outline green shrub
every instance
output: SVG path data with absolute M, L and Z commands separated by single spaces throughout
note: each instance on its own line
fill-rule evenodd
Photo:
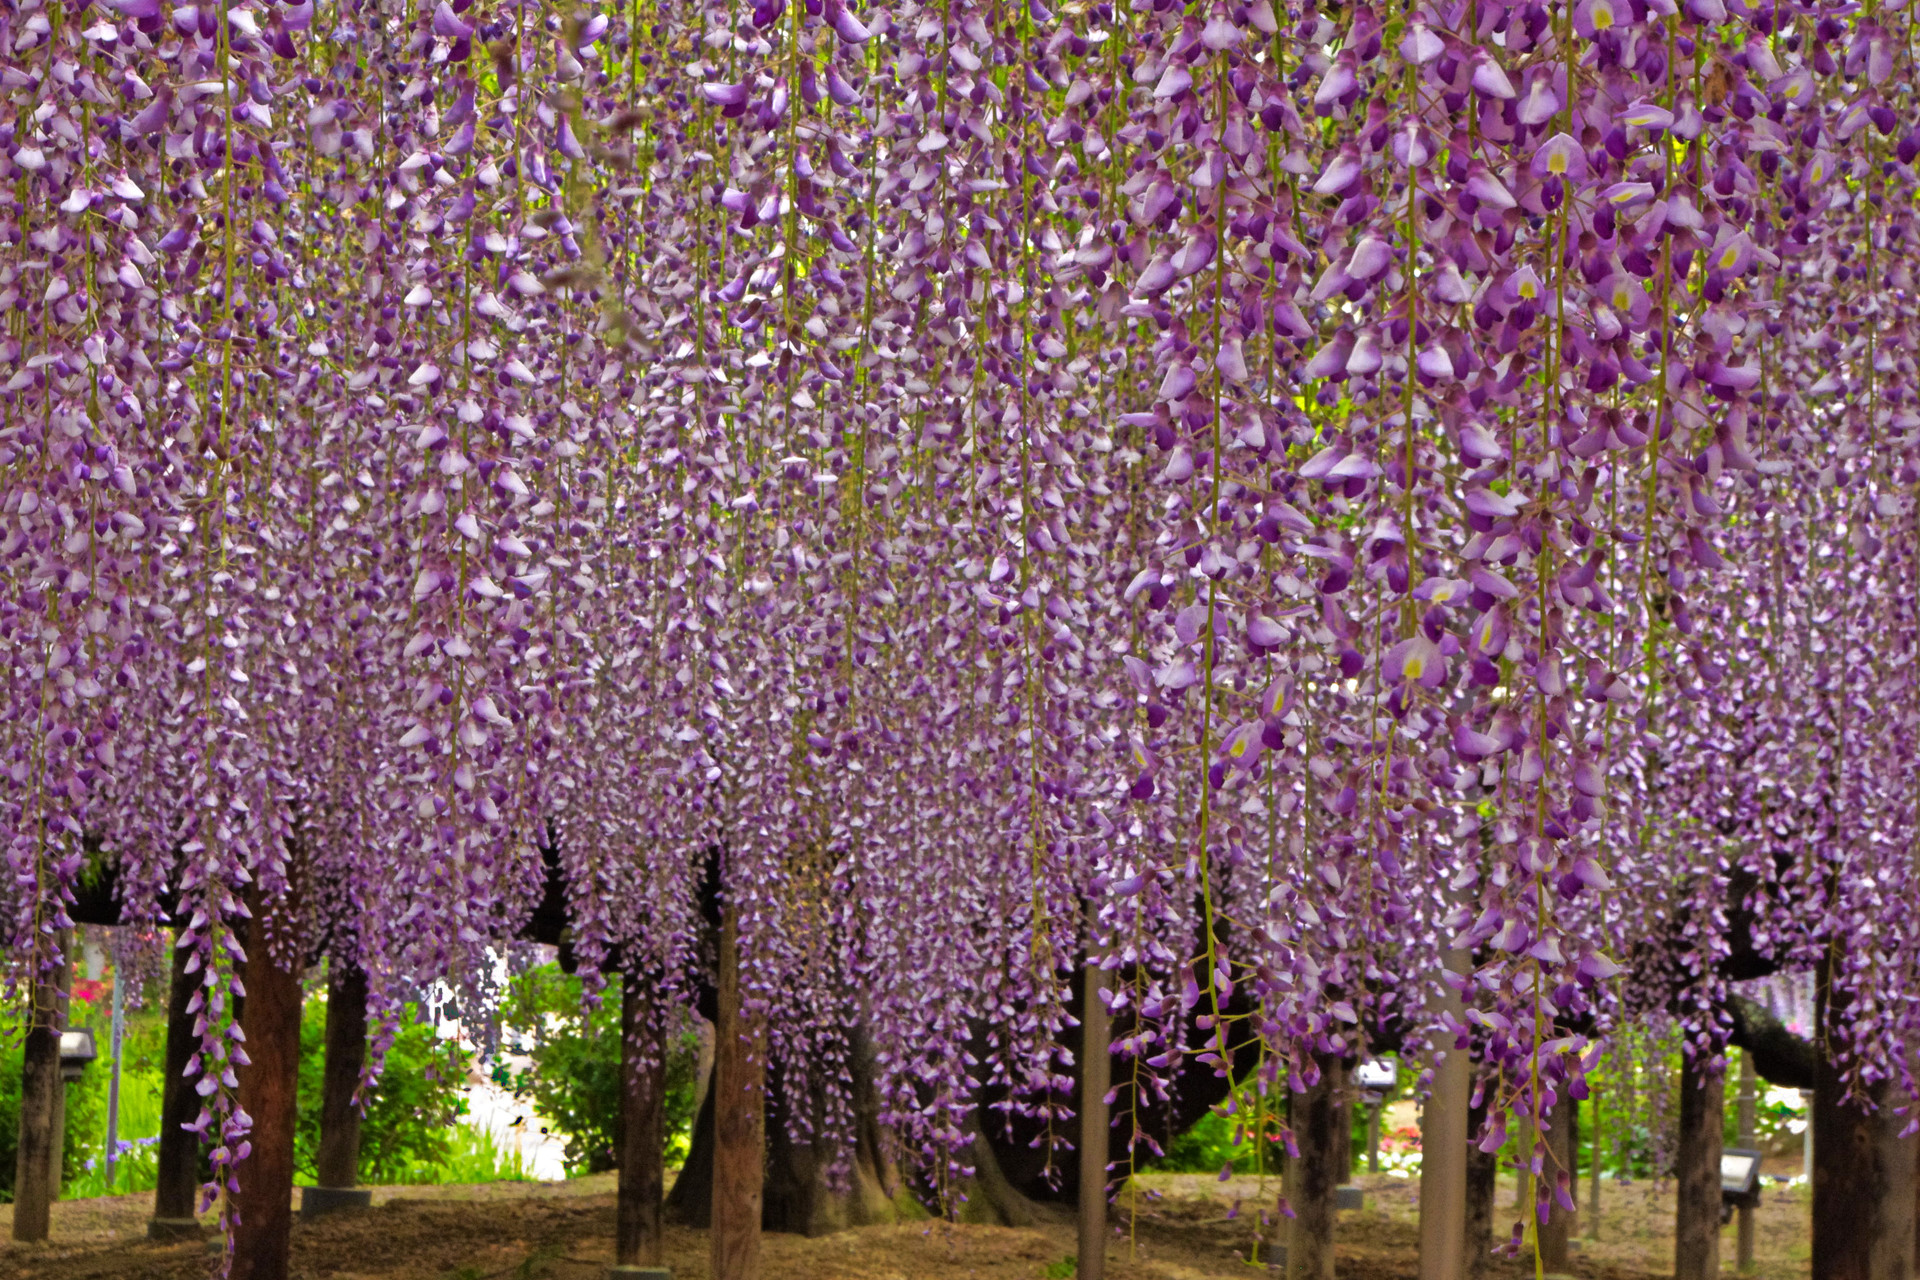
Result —
M 550 964 L 529 970 L 512 982 L 501 1014 L 510 1027 L 535 1029 L 531 1068 L 511 1077 L 514 1095 L 528 1099 L 566 1141 L 566 1159 L 570 1171 L 601 1172 L 615 1167 L 620 1140 L 619 1121 L 621 1082 L 620 985 L 609 984 L 597 1009 L 582 1012 L 582 983 Z M 690 1142 L 698 1042 L 690 1030 L 670 1039 L 667 1063 L 667 1092 L 664 1122 L 667 1164 L 682 1162 Z
M 405 1175 L 423 1165 L 444 1164 L 453 1156 L 453 1143 L 466 1126 L 455 1123 L 468 1111 L 464 1094 L 472 1064 L 472 1054 L 454 1041 L 440 1039 L 432 1026 L 417 1023 L 415 1006 L 406 1005 L 400 1027 L 385 1057 L 384 1069 L 366 1101 L 361 1129 L 359 1176 L 362 1183 L 383 1184 L 407 1180 Z M 303 1009 L 295 1154 L 296 1176 L 310 1180 L 315 1177 L 324 1075 L 326 1000 L 309 998 Z

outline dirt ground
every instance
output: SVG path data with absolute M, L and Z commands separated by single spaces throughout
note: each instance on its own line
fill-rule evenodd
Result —
M 292 1258 L 294 1280 L 600 1280 L 612 1256 L 612 1174 L 558 1184 L 504 1183 L 480 1187 L 378 1187 L 373 1210 L 296 1223 Z M 1030 1230 L 926 1222 L 869 1228 L 814 1239 L 770 1234 L 764 1238 L 764 1274 L 771 1280 L 1055 1280 L 1072 1275 L 1073 1227 L 1063 1214 L 1060 1223 Z M 1278 1185 L 1242 1178 L 1226 1184 L 1202 1175 L 1145 1175 L 1136 1190 L 1132 1239 L 1121 1231 L 1109 1247 L 1108 1275 L 1114 1280 L 1207 1280 L 1267 1272 L 1275 1251 L 1262 1245 L 1257 1269 L 1248 1262 L 1262 1205 L 1271 1208 Z M 54 1209 L 52 1242 L 34 1247 L 0 1243 L 0 1277 L 23 1280 L 200 1280 L 217 1263 L 217 1243 L 156 1244 L 143 1239 L 150 1195 L 59 1203 Z M 1599 1240 L 1581 1240 L 1571 1270 L 1583 1280 L 1637 1280 L 1671 1274 L 1671 1188 L 1604 1184 Z M 1357 1179 L 1367 1193 L 1365 1208 L 1340 1215 L 1338 1275 L 1344 1280 L 1395 1280 L 1417 1276 L 1417 1180 L 1375 1174 Z M 1801 1280 L 1808 1275 L 1807 1200 L 1801 1189 L 1769 1188 L 1757 1217 L 1758 1280 Z M 668 1262 L 678 1280 L 709 1280 L 705 1233 L 673 1228 L 667 1240 Z M 1491 1275 L 1503 1280 L 1533 1276 L 1532 1258 L 1496 1262 Z M 1511 1180 L 1502 1183 L 1497 1234 L 1504 1237 L 1514 1218 Z M 1734 1238 L 1731 1226 L 1723 1235 L 1723 1267 L 1733 1271 Z M 10 1234 L 11 1206 L 0 1206 L 0 1236 Z

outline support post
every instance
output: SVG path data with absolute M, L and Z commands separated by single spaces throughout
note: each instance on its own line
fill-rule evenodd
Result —
M 242 1021 L 249 1064 L 238 1068 L 238 1103 L 251 1116 L 250 1153 L 236 1165 L 238 1220 L 232 1230 L 231 1280 L 284 1280 L 288 1279 L 302 997 L 301 974 L 297 957 L 285 968 L 272 942 L 282 936 L 278 917 L 289 908 L 285 900 L 250 902 L 253 918 L 246 945 L 245 998 Z
M 1084 971 L 1080 1094 L 1079 1101 L 1079 1206 L 1076 1269 L 1077 1280 L 1103 1280 L 1107 1235 L 1109 1135 L 1110 1117 L 1106 1096 L 1110 1086 L 1110 1027 L 1108 1010 L 1103 996 L 1108 980 L 1098 961 L 1090 958 Z
M 718 952 L 718 1013 L 715 1030 L 715 1077 L 714 1082 L 715 1150 L 712 1219 L 710 1238 L 712 1280 L 759 1280 L 765 1143 L 765 1027 L 761 1018 L 747 1009 L 743 990 L 736 913 L 730 903 L 722 918 Z
M 616 1218 L 615 1264 L 611 1273 L 614 1280 L 670 1280 L 670 1272 L 664 1268 L 662 1222 L 664 1191 L 664 1114 L 667 1042 L 652 975 L 630 969 L 622 977 L 622 1080 Z
M 1469 1145 L 1466 1162 L 1464 1270 L 1468 1280 L 1483 1280 L 1492 1270 L 1493 1227 L 1498 1189 L 1498 1152 L 1481 1151 L 1478 1141 L 1486 1119 L 1486 1107 L 1483 1101 L 1482 1106 L 1470 1108 L 1468 1120 Z
M 1676 1162 L 1675 1280 L 1715 1280 L 1719 1274 L 1720 1196 L 1724 1077 L 1704 1054 L 1683 1055 Z
M 1566 1091 L 1563 1083 L 1560 1087 L 1549 1115 L 1542 1183 L 1536 1194 L 1544 1196 L 1548 1202 L 1547 1221 L 1539 1226 L 1539 1246 L 1542 1269 L 1549 1273 L 1566 1273 L 1570 1260 L 1570 1242 L 1575 1230 L 1575 1214 L 1560 1200 L 1563 1193 L 1569 1200 L 1577 1187 L 1574 1178 L 1575 1114 L 1576 1102 Z
M 1300 1158 L 1287 1161 L 1285 1177 L 1286 1195 L 1295 1215 L 1290 1230 L 1287 1260 L 1287 1280 L 1333 1280 L 1334 1269 L 1335 1188 L 1344 1178 L 1343 1156 L 1351 1146 L 1337 1142 L 1337 1130 L 1349 1114 L 1341 1103 L 1344 1060 L 1337 1054 L 1319 1054 L 1314 1057 L 1320 1075 L 1305 1091 L 1291 1094 L 1292 1128 Z
M 357 1187 L 362 1115 L 354 1100 L 364 1067 L 367 1044 L 367 974 L 356 962 L 335 957 L 329 963 L 319 1146 L 315 1158 L 316 1186 L 302 1188 L 301 1211 L 308 1218 L 343 1209 L 368 1207 L 371 1203 L 371 1192 Z
M 54 933 L 50 970 L 34 977 L 29 1025 L 24 1044 L 14 1196 L 13 1239 L 23 1242 L 43 1242 L 49 1237 L 51 1204 L 58 1198 L 62 1159 L 62 1105 L 65 1088 L 61 1078 L 59 1044 L 65 1025 L 68 930 Z
M 1440 1045 L 1435 1046 L 1432 1087 L 1421 1114 L 1420 1229 L 1419 1280 L 1467 1280 L 1467 1212 L 1469 1125 L 1472 1079 L 1470 1050 L 1455 1046 L 1452 1037 L 1442 1033 Z M 1464 1007 L 1458 992 L 1442 981 L 1433 1004 L 1451 1025 L 1464 1025 Z M 1465 973 L 1471 962 L 1466 951 L 1456 949 L 1445 952 L 1445 967 L 1454 974 Z
M 157 1147 L 157 1177 L 153 1216 L 147 1229 L 150 1239 L 172 1240 L 201 1234 L 195 1212 L 201 1146 L 198 1135 L 184 1128 L 195 1120 L 201 1103 L 192 1081 L 186 1078 L 186 1068 L 199 1046 L 193 1029 L 195 1016 L 189 1007 L 201 977 L 185 971 L 192 949 L 180 946 L 176 935 L 172 956 L 160 1132 Z

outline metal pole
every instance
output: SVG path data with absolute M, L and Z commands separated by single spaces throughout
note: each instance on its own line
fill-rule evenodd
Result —
M 1380 1172 L 1380 1136 L 1383 1101 L 1377 1098 L 1368 1102 L 1368 1173 L 1376 1174 Z
M 113 1191 L 117 1156 L 117 1136 L 124 1027 L 124 992 L 117 934 L 116 930 L 113 963 L 113 983 L 111 1001 L 111 1059 L 105 1145 L 105 1193 L 111 1195 Z

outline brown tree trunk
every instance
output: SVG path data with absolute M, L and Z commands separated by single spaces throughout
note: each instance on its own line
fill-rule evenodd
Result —
M 1486 1106 L 1482 1104 L 1470 1108 L 1468 1116 L 1468 1147 L 1466 1165 L 1463 1253 L 1468 1280 L 1483 1280 L 1492 1271 L 1493 1228 L 1498 1190 L 1498 1152 L 1483 1152 L 1478 1144 L 1486 1117 Z
M 1903 1122 L 1891 1111 L 1893 1099 L 1876 1089 L 1877 1111 L 1847 1102 L 1838 1067 L 1823 1055 L 1816 1074 L 1812 1122 L 1818 1135 L 1814 1144 L 1812 1274 L 1822 1280 L 1908 1280 L 1915 1272 L 1915 1139 L 1899 1137 Z
M 1911 1139 L 1903 1140 L 1883 1089 L 1861 1102 L 1849 1101 L 1839 1065 L 1824 1051 L 1816 1057 L 1811 1124 L 1813 1140 L 1812 1274 L 1820 1280 L 1907 1280 L 1913 1274 L 1915 1241 L 1914 1151 Z M 1816 968 L 1816 1044 L 1830 1044 L 1829 1029 L 1845 1024 L 1846 997 L 1832 989 L 1831 972 L 1837 958 L 1830 950 Z
M 246 945 L 245 1000 L 242 1021 L 249 1064 L 238 1069 L 238 1103 L 252 1119 L 250 1154 L 236 1166 L 238 1220 L 232 1236 L 232 1280 L 288 1280 L 302 994 L 297 958 L 291 968 L 283 968 L 270 941 L 280 935 L 276 914 L 287 909 L 284 901 L 250 903 L 254 914 Z
M 1107 1240 L 1109 1111 L 1106 1095 L 1110 1086 L 1109 1012 L 1101 995 L 1107 984 L 1105 973 L 1095 961 L 1088 961 L 1084 976 L 1079 1114 L 1079 1207 L 1076 1264 L 1077 1280 L 1103 1280 Z
M 715 1140 L 711 1265 L 713 1280 L 759 1280 L 761 1216 L 766 1142 L 765 1127 L 766 1034 L 761 1016 L 747 1009 L 742 982 L 736 914 L 730 907 L 722 921 L 719 950 L 714 1092 Z
M 1308 1090 L 1291 1093 L 1292 1132 L 1300 1157 L 1287 1161 L 1285 1179 L 1286 1195 L 1294 1215 L 1289 1236 L 1287 1267 L 1288 1280 L 1332 1280 L 1334 1269 L 1335 1188 L 1344 1180 L 1346 1169 L 1341 1161 L 1351 1145 L 1339 1143 L 1339 1124 L 1347 1118 L 1347 1107 L 1342 1105 L 1344 1062 L 1339 1055 L 1315 1055 L 1320 1077 Z
M 816 1077 L 795 1082 L 770 1069 L 766 1090 L 766 1156 L 761 1230 L 819 1236 L 846 1229 L 925 1216 L 923 1211 L 906 1192 L 888 1154 L 881 1121 L 881 1102 L 874 1078 L 877 1064 L 868 1036 L 857 1026 L 848 1030 L 849 1067 L 848 1092 L 853 1124 L 850 1135 L 833 1135 L 823 1081 Z M 833 1177 L 834 1166 L 843 1165 L 844 1178 Z M 813 1136 L 796 1140 L 795 1130 Z M 841 1147 L 850 1138 L 850 1151 Z
M 615 1253 L 616 1266 L 627 1268 L 660 1268 L 663 1262 L 664 1116 L 667 1047 L 664 1023 L 653 983 L 646 974 L 630 971 L 623 975 L 622 1012 L 622 1080 Z
M 1469 1051 L 1446 1042 L 1435 1050 L 1431 1091 L 1421 1112 L 1422 1159 L 1419 1186 L 1419 1280 L 1465 1280 L 1467 1273 L 1465 1250 L 1467 1173 L 1472 1066 Z M 1433 1005 L 1456 1022 L 1464 1022 L 1464 1008 L 1458 993 L 1438 983 Z M 1445 958 L 1449 969 L 1463 973 L 1470 962 L 1464 951 L 1448 951 Z
M 357 1184 L 362 1115 L 353 1102 L 364 1066 L 367 1046 L 367 973 L 357 964 L 335 960 L 330 965 L 319 1147 L 316 1156 L 316 1183 L 323 1188 L 351 1188 Z
M 196 1016 L 188 1009 L 201 977 L 185 971 L 192 949 L 179 946 L 177 937 L 172 956 L 160 1132 L 157 1147 L 157 1178 L 153 1219 L 149 1222 L 149 1236 L 160 1240 L 198 1235 L 201 1229 L 195 1215 L 201 1148 L 200 1137 L 184 1128 L 195 1120 L 201 1104 L 193 1082 L 185 1077 L 187 1065 L 199 1047 L 193 1028 Z
M 1550 1114 L 1540 1191 L 1548 1197 L 1549 1205 L 1547 1221 L 1539 1227 L 1540 1263 L 1545 1272 L 1563 1273 L 1568 1269 L 1570 1251 L 1569 1242 L 1574 1232 L 1574 1213 L 1561 1203 L 1560 1194 L 1563 1189 L 1570 1197 L 1573 1189 L 1574 1115 L 1575 1103 L 1562 1086 Z
M 1357 1153 L 1352 1134 L 1354 1117 L 1354 1096 L 1350 1086 L 1348 1066 L 1343 1062 L 1339 1071 L 1334 1099 L 1335 1119 L 1333 1134 L 1333 1161 L 1337 1174 L 1337 1184 L 1342 1186 L 1350 1184 L 1355 1171 Z
M 53 971 L 37 976 L 33 985 L 29 1027 L 24 1041 L 14 1194 L 13 1239 L 24 1242 L 46 1241 L 50 1231 L 50 1206 L 58 1197 L 62 1166 L 62 1106 L 65 1088 L 60 1071 L 60 1038 L 65 1025 L 68 932 L 61 929 L 54 936 Z
M 958 1219 L 964 1222 L 1013 1227 L 1032 1227 L 1050 1219 L 1050 1213 L 1013 1185 L 1000 1165 L 992 1143 L 979 1131 L 976 1120 L 970 1118 L 967 1123 L 972 1132 L 971 1155 L 974 1173 L 960 1185 L 964 1201 L 958 1207 Z
M 1724 1079 L 1704 1056 L 1683 1057 L 1676 1162 L 1675 1280 L 1715 1280 L 1719 1273 L 1720 1193 Z

